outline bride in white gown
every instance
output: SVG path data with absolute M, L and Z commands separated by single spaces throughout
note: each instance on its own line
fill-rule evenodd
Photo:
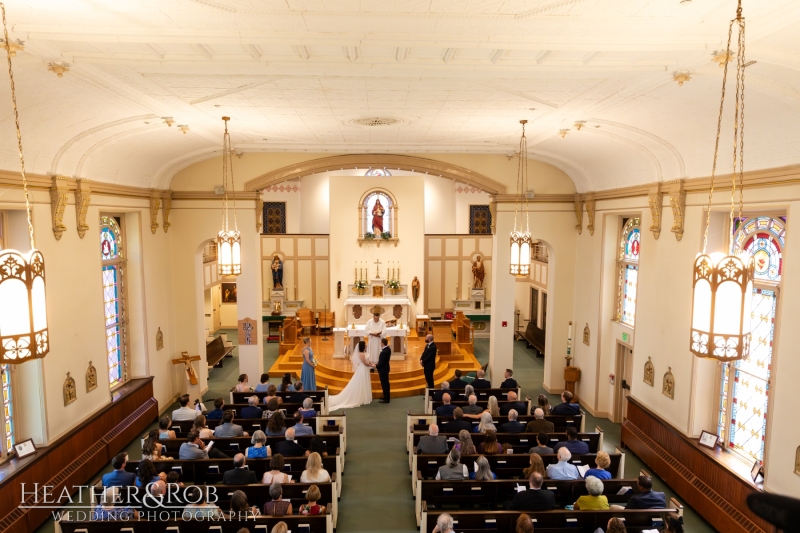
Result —
M 361 341 L 352 355 L 351 359 L 354 374 L 349 382 L 340 394 L 329 396 L 329 412 L 340 409 L 356 407 L 367 404 L 372 403 L 372 390 L 370 374 L 370 369 L 376 366 L 367 360 L 365 351 L 366 347 L 365 342 Z

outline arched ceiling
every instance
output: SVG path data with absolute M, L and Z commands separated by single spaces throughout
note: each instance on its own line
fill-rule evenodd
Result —
M 243 152 L 270 151 L 350 153 L 509 153 L 518 146 L 519 119 L 527 118 L 530 155 L 563 169 L 583 192 L 710 174 L 722 70 L 711 60 L 713 51 L 723 48 L 736 0 L 306 0 L 10 0 L 6 2 L 12 39 L 22 39 L 25 48 L 13 58 L 28 171 L 146 187 L 166 187 L 177 170 L 218 153 L 221 145 L 222 115 L 229 115 L 234 148 Z M 746 170 L 800 164 L 800 34 L 800 2 L 794 0 L 745 1 L 747 38 L 747 105 Z M 8 84 L 0 80 L 0 169 L 18 169 Z M 353 125 L 351 121 L 372 117 L 395 118 L 398 125 L 375 127 Z M 680 86 L 671 79 L 674 71 L 689 71 L 692 79 Z M 61 79 L 47 69 L 51 62 L 68 65 Z M 723 155 L 721 172 L 730 169 L 729 157 Z M 175 119 L 170 128 L 161 117 Z M 587 121 L 579 132 L 573 124 Z

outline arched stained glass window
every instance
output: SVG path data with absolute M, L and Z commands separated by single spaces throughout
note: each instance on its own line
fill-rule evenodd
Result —
M 113 387 L 127 380 L 127 348 L 125 296 L 125 258 L 120 218 L 101 216 L 100 223 L 100 242 L 102 265 L 102 277 L 108 371 L 110 387 Z
M 636 300 L 638 285 L 638 264 L 640 249 L 640 221 L 638 217 L 623 219 L 617 263 L 619 268 L 617 311 L 617 320 L 634 327 L 636 306 Z
M 785 219 L 763 216 L 742 218 L 734 220 L 732 254 L 744 250 L 752 254 L 755 262 L 754 284 L 752 306 L 751 351 L 748 358 L 722 365 L 721 372 L 718 435 L 726 448 L 741 455 L 750 461 L 755 460 L 763 461 L 769 402 L 770 377 L 778 296 L 778 288 L 782 274 L 782 255 L 785 242 Z
M 393 175 L 387 169 L 383 168 L 373 168 L 375 169 L 370 169 L 366 171 L 365 176 L 389 177 Z

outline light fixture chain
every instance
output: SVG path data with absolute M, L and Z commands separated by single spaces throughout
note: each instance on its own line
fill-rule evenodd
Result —
M 230 139 L 230 135 L 228 133 L 228 150 L 227 155 L 229 162 L 229 168 L 231 185 L 233 200 L 234 227 L 234 231 L 238 231 L 237 217 L 236 206 L 236 196 L 233 171 L 232 148 Z
M 741 125 L 740 140 L 740 151 L 739 162 L 740 168 L 739 177 L 740 181 L 739 192 L 739 218 L 742 219 L 743 203 L 743 179 L 744 147 L 744 129 L 745 103 L 744 99 L 745 89 L 745 70 L 746 66 L 745 53 L 745 20 L 742 16 L 740 26 L 740 41 L 741 59 L 740 63 L 741 77 L 741 98 L 740 103 L 741 107 L 740 116 Z
M 0 9 L 2 12 L 3 29 L 5 42 L 4 42 L 7 53 L 7 60 L 11 91 L 11 95 L 15 120 L 15 124 L 18 143 L 18 147 L 21 169 L 21 173 L 26 210 L 31 249 L 35 249 L 34 232 L 32 223 L 30 203 L 25 170 L 20 124 L 15 92 L 15 86 L 12 68 L 10 43 L 7 29 L 6 16 L 6 12 L 4 3 L 0 2 Z
M 224 123 L 223 146 L 222 158 L 223 160 L 223 188 L 224 192 L 223 203 L 223 229 L 226 234 L 228 231 L 228 195 L 227 176 L 228 172 L 227 167 L 227 162 L 226 158 L 228 138 L 227 121 L 223 117 Z

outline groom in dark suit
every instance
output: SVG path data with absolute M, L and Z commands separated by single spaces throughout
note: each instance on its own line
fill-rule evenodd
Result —
M 433 341 L 433 335 L 426 335 L 426 345 L 421 356 L 420 362 L 423 367 L 426 381 L 428 388 L 432 389 L 435 387 L 434 380 L 435 361 L 437 350 L 435 343 Z
M 381 339 L 382 348 L 376 368 L 378 372 L 383 392 L 383 398 L 378 403 L 390 403 L 390 384 L 389 379 L 391 350 L 388 346 L 389 339 L 385 338 Z

